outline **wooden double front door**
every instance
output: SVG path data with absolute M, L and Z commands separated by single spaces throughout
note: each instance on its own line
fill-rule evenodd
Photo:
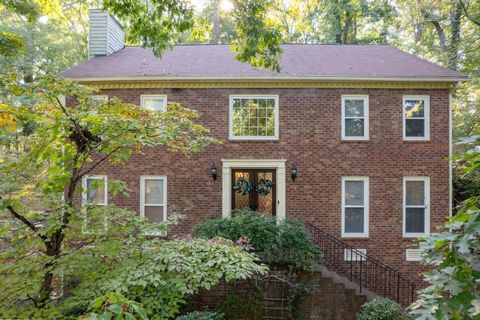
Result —
M 232 209 L 249 209 L 257 211 L 264 214 L 275 216 L 276 212 L 276 169 L 232 169 L 232 184 L 233 188 L 232 193 Z

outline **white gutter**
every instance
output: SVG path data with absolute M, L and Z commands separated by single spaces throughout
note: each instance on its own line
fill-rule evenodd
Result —
M 150 76 L 124 77 L 107 77 L 103 78 L 99 77 L 68 77 L 67 75 L 66 79 L 81 82 L 100 82 L 123 81 L 220 81 L 224 80 L 239 81 L 261 81 L 265 80 L 272 81 L 374 81 L 397 82 L 445 82 L 454 83 L 471 81 L 470 78 L 438 78 L 433 77 L 411 78 L 388 78 L 342 77 L 318 77 L 314 76 L 310 77 L 294 77 L 296 76 L 288 77 L 265 76 L 257 77 L 237 77 L 233 76 L 203 77 L 172 77 Z

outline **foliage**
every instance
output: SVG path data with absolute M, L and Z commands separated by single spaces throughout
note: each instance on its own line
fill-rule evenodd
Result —
M 193 10 L 189 4 L 185 1 L 179 0 L 153 0 L 149 1 L 135 0 L 103 0 L 103 6 L 124 21 L 127 28 L 128 39 L 133 42 L 141 42 L 142 46 L 153 48 L 154 53 L 159 56 L 168 48 L 172 47 L 183 32 L 185 32 L 193 27 Z
M 224 318 L 223 314 L 215 312 L 205 311 L 196 311 L 177 317 L 176 320 L 223 320 Z
M 225 299 L 218 304 L 218 311 L 225 315 L 225 319 L 234 319 L 238 318 L 243 319 L 255 319 L 258 315 L 265 314 L 265 299 L 262 292 L 264 289 L 262 284 L 250 283 L 247 292 L 228 292 Z
M 175 317 L 184 301 L 185 296 L 195 293 L 199 288 L 209 289 L 220 281 L 222 277 L 228 282 L 237 279 L 246 279 L 256 273 L 265 273 L 266 267 L 255 264 L 256 256 L 224 239 L 207 240 L 193 239 L 184 239 L 171 241 L 161 240 L 137 240 L 132 238 L 122 243 L 112 244 L 119 247 L 108 253 L 113 256 L 103 259 L 102 263 L 83 265 L 82 275 L 83 280 L 74 290 L 74 297 L 65 301 L 65 305 L 80 304 L 96 291 L 102 292 L 113 290 L 141 303 L 151 318 L 166 319 Z M 106 251 L 106 247 L 112 246 L 109 239 L 102 246 L 68 258 L 77 262 L 86 260 L 96 262 L 91 257 Z M 76 267 L 68 274 L 75 275 L 81 268 Z
M 111 292 L 98 298 L 91 302 L 88 309 L 88 313 L 82 316 L 81 318 L 90 320 L 111 319 L 133 319 L 148 320 L 147 314 L 140 304 L 134 301 L 129 300 L 120 294 Z
M 0 218 L 5 222 L 0 230 L 1 246 L 7 248 L 0 253 L 1 271 L 6 277 L 2 279 L 1 308 L 4 317 L 52 317 L 42 312 L 59 312 L 49 299 L 55 292 L 55 284 L 63 273 L 65 277 L 81 274 L 81 285 L 89 288 L 88 279 L 96 281 L 94 287 L 83 292 L 86 302 L 105 292 L 118 290 L 105 285 L 103 292 L 99 290 L 101 281 L 90 274 L 102 269 L 103 263 L 134 234 L 141 241 L 146 240 L 138 235 L 157 225 L 148 225 L 143 219 L 135 220 L 132 212 L 112 207 L 81 207 L 76 200 L 81 190 L 78 183 L 93 170 L 99 170 L 106 163 L 121 165 L 132 155 L 147 147 L 157 147 L 161 150 L 189 154 L 217 141 L 206 136 L 208 130 L 195 122 L 199 114 L 174 103 L 169 104 L 166 112 L 149 111 L 116 99 L 105 101 L 96 101 L 90 98 L 91 89 L 49 76 L 41 77 L 30 83 L 19 80 L 14 73 L 0 76 L 0 84 L 3 90 L 0 99 L 1 128 L 0 133 Z M 121 181 L 110 180 L 108 185 L 112 197 L 119 193 L 128 193 L 128 187 Z M 103 238 L 104 221 L 114 217 L 109 242 Z M 189 286 L 177 278 L 177 285 L 188 288 L 175 292 L 179 297 L 195 288 L 193 284 Z M 73 107 L 64 106 L 59 96 L 75 97 Z M 96 256 L 76 260 L 74 255 L 91 254 L 87 247 L 93 245 Z M 82 232 L 85 221 L 98 224 L 94 231 Z M 215 278 L 210 277 L 209 282 L 200 277 L 198 285 L 212 284 Z M 113 269 L 101 275 L 111 275 L 122 270 Z M 183 260 L 168 260 L 168 267 Z M 175 242 L 170 245 L 182 248 L 181 243 Z M 223 274 L 217 269 L 212 268 L 219 277 Z M 90 272 L 88 276 L 82 273 L 84 268 Z M 135 265 L 136 252 L 130 263 Z M 191 252 L 192 258 L 198 258 L 195 252 Z M 26 283 L 21 288 L 17 283 Z
M 298 268 L 310 269 L 319 263 L 321 255 L 319 249 L 313 244 L 308 235 L 303 224 L 299 221 L 294 219 L 289 219 L 279 224 L 278 225 L 274 217 L 260 215 L 256 212 L 247 210 L 239 210 L 234 212 L 232 217 L 228 219 L 217 218 L 205 220 L 197 227 L 196 234 L 201 237 L 212 238 L 220 236 L 235 241 L 241 238 L 247 238 L 254 249 L 259 255 L 263 259 L 278 263 L 294 263 Z
M 455 210 L 459 208 L 464 201 L 474 196 L 478 195 L 480 188 L 480 172 L 465 172 L 465 164 L 460 160 L 454 163 L 452 170 L 453 195 L 454 205 Z
M 419 292 L 418 300 L 412 305 L 410 313 L 421 319 L 478 319 L 480 315 L 480 274 L 478 257 L 480 253 L 480 212 L 479 208 L 480 197 L 476 196 L 464 202 L 463 208 L 444 226 L 445 231 L 429 236 L 419 244 L 423 254 L 425 264 L 433 265 L 434 269 L 425 274 L 425 281 L 429 283 L 428 287 Z
M 26 6 L 29 2 L 33 7 L 28 6 L 22 10 L 30 9 L 34 10 L 34 14 L 28 15 L 29 19 L 24 19 L 22 13 L 11 9 L 7 6 L 2 9 L 0 4 L 0 34 L 5 33 L 12 35 L 17 39 L 18 51 L 9 45 L 3 44 L 0 36 L 0 71 L 9 72 L 13 66 L 17 72 L 22 73 L 24 80 L 30 82 L 39 75 L 56 74 L 87 58 L 87 29 L 88 10 L 93 1 L 85 0 L 74 2 L 66 0 L 49 1 L 38 0 L 36 1 L 12 1 Z M 9 54 L 2 54 L 3 50 L 8 50 Z
M 233 13 L 235 29 L 238 37 L 232 43 L 232 48 L 236 54 L 236 58 L 241 62 L 249 62 L 252 66 L 262 68 L 280 71 L 279 59 L 281 56 L 282 50 L 280 46 L 281 35 L 277 30 L 276 26 L 273 20 L 268 18 L 268 11 L 271 6 L 269 1 L 259 0 L 242 0 L 236 2 L 236 6 Z
M 0 30 L 0 55 L 11 57 L 12 56 L 17 56 L 26 49 L 23 42 L 21 38 L 14 34 L 6 32 Z
M 356 319 L 359 320 L 407 320 L 411 318 L 404 314 L 400 306 L 400 305 L 389 299 L 385 298 L 381 298 L 377 297 L 371 301 L 369 301 L 362 305 L 361 311 L 357 315 Z

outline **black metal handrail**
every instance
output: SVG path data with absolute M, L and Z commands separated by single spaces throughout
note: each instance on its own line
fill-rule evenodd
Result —
M 415 284 L 402 276 L 399 272 L 374 258 L 356 249 L 339 239 L 327 233 L 315 226 L 307 223 L 306 228 L 310 235 L 313 241 L 323 253 L 323 264 L 329 269 L 357 284 L 361 293 L 365 289 L 379 295 L 393 300 L 406 307 L 413 302 L 415 298 Z

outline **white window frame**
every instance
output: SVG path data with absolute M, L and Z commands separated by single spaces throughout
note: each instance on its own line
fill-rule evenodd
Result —
M 108 101 L 109 97 L 108 95 L 104 94 L 92 94 L 94 95 L 90 95 L 89 97 L 94 100 L 99 101 L 101 100 Z
M 103 178 L 104 184 L 104 196 L 105 202 L 96 204 L 94 204 L 100 206 L 104 206 L 108 205 L 108 176 L 106 175 L 87 175 L 82 178 L 82 204 L 84 205 L 88 205 L 87 200 L 88 196 L 87 195 L 87 180 L 90 179 L 102 180 Z
M 229 138 L 231 140 L 279 140 L 279 95 L 268 95 L 256 94 L 254 95 L 229 95 Z M 274 136 L 237 136 L 233 135 L 233 99 L 274 99 L 275 109 L 274 107 L 275 117 L 275 129 L 274 127 L 275 132 Z
M 167 202 L 168 204 L 167 195 L 167 176 L 161 175 L 162 176 L 152 175 L 145 175 L 140 177 L 140 216 L 145 219 L 145 181 L 148 180 L 163 180 L 164 182 L 164 191 L 163 189 L 164 195 L 164 204 L 162 205 L 156 205 L 148 204 L 148 206 L 163 206 L 163 222 L 167 221 Z
M 369 95 L 352 95 L 341 95 L 341 116 L 342 120 L 341 127 L 341 134 L 342 140 L 350 140 L 365 141 L 369 140 Z M 345 117 L 345 104 L 346 100 L 363 100 L 364 104 L 364 117 Z M 358 119 L 364 119 L 364 136 L 346 136 L 345 131 L 346 127 L 345 123 L 347 119 Z
M 157 98 L 161 98 L 164 99 L 164 110 L 161 111 L 166 111 L 167 107 L 167 103 L 168 103 L 167 99 L 167 95 L 163 94 L 142 94 L 140 97 L 140 105 L 143 109 L 144 108 L 146 99 L 153 98 L 153 99 Z
M 426 235 L 430 235 L 430 181 L 429 177 L 421 176 L 409 176 L 403 178 L 403 238 L 415 238 Z M 406 196 L 407 192 L 406 187 L 407 181 L 424 181 L 424 206 L 412 205 L 407 206 L 410 208 L 425 208 L 424 220 L 424 225 L 425 229 L 423 233 L 416 233 L 406 232 L 406 211 L 407 207 L 406 202 Z
M 341 236 L 345 238 L 369 238 L 369 177 L 361 176 L 348 176 L 346 177 L 342 177 L 341 198 Z M 345 232 L 345 207 L 352 208 L 364 208 L 364 233 L 350 233 Z M 345 206 L 345 181 L 364 181 L 364 206 Z
M 404 95 L 402 101 L 402 107 L 403 129 L 403 140 L 408 141 L 428 141 L 430 138 L 430 96 L 426 95 Z M 424 100 L 424 118 L 420 117 L 408 118 L 409 119 L 424 119 L 424 137 L 408 137 L 406 134 L 406 122 L 407 118 L 406 115 L 405 104 L 406 100 Z

